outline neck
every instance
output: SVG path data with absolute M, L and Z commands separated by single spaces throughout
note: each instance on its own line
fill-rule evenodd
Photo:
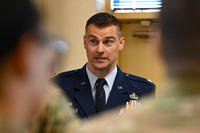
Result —
M 102 69 L 98 69 L 93 67 L 88 63 L 87 62 L 87 66 L 90 71 L 96 76 L 99 78 L 103 78 L 110 74 L 110 73 L 115 69 L 116 65 L 115 63 L 113 66 L 106 68 Z

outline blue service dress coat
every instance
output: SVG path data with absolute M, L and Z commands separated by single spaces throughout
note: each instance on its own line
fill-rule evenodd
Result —
M 87 118 L 96 114 L 95 108 L 95 104 L 94 99 L 92 95 L 92 91 L 90 83 L 87 74 L 86 70 L 86 66 L 83 67 L 83 68 L 66 72 L 64 72 L 60 74 L 55 77 L 55 81 L 59 87 L 61 87 L 64 91 L 64 92 L 72 103 L 72 105 L 80 118 Z M 117 74 L 111 91 L 107 102 L 105 106 L 104 110 L 107 110 L 124 105 L 128 101 L 132 100 L 131 96 L 129 95 L 135 94 L 140 99 L 145 96 L 150 95 L 154 95 L 155 91 L 155 85 L 147 80 L 143 78 L 129 74 L 122 72 L 118 66 Z

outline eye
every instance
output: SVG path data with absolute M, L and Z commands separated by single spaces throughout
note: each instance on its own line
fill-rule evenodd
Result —
M 91 45 L 98 45 L 99 41 L 96 39 L 90 39 L 89 42 Z
M 103 41 L 103 44 L 107 46 L 112 46 L 114 44 L 114 40 L 113 39 L 110 39 Z

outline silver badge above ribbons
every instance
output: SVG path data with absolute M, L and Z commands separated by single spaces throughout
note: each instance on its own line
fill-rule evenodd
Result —
M 129 97 L 133 100 L 138 100 L 140 98 L 133 92 Z

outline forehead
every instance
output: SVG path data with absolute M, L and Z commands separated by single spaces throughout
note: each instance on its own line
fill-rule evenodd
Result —
M 88 26 L 86 30 L 86 35 L 90 36 L 89 35 L 95 36 L 101 38 L 103 38 L 109 36 L 117 37 L 119 30 L 118 32 L 118 27 L 113 25 L 108 26 L 104 27 L 97 27 L 96 25 L 92 24 Z

